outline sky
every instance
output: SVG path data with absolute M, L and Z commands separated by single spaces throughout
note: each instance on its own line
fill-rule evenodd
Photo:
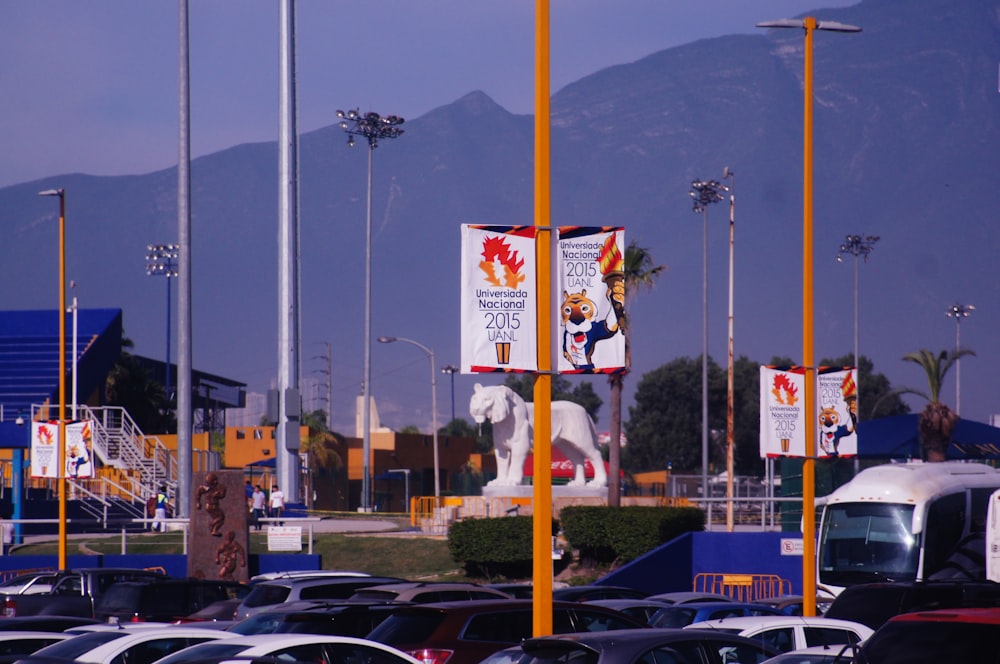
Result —
M 0 0 L 0 187 L 67 173 L 102 175 L 140 174 L 175 166 L 177 159 L 179 2 L 167 0 Z M 524 0 L 383 0 L 377 3 L 303 0 L 297 1 L 298 127 L 301 134 L 334 123 L 336 109 L 363 108 L 413 118 L 480 89 L 511 112 L 531 114 L 534 106 L 534 2 Z M 279 4 L 277 0 L 196 0 L 189 3 L 191 150 L 193 158 L 244 143 L 277 140 Z M 663 49 L 709 37 L 754 32 L 759 21 L 797 16 L 815 9 L 854 5 L 852 0 L 550 0 L 551 91 L 606 67 L 631 62 Z

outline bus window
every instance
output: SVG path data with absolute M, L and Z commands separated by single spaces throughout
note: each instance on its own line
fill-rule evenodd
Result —
M 956 549 L 965 531 L 966 517 L 966 492 L 944 496 L 932 502 L 928 509 L 924 531 L 924 578 L 939 570 Z
M 827 505 L 821 538 L 822 547 L 819 553 L 820 582 L 837 586 L 883 580 L 911 580 L 916 578 L 919 548 L 912 531 L 913 506 L 894 504 L 861 503 Z

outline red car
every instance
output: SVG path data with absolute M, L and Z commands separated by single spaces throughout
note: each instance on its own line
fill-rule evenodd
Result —
M 889 620 L 864 642 L 855 659 L 856 664 L 925 664 L 945 662 L 1000 662 L 1000 608 L 958 608 L 916 612 L 899 615 Z

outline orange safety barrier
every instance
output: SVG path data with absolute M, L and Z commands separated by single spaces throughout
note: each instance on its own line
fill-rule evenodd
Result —
M 770 574 L 748 574 L 700 573 L 695 576 L 693 587 L 694 591 L 721 594 L 732 597 L 736 601 L 752 602 L 761 599 L 791 594 L 791 582 L 776 575 Z

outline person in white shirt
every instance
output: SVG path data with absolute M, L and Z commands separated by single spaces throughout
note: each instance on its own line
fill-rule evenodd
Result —
M 255 531 L 260 531 L 262 528 L 260 519 L 265 515 L 266 495 L 259 484 L 255 486 L 251 499 L 251 504 L 253 519 L 253 523 Z
M 280 490 L 277 484 L 274 484 L 271 491 L 269 503 L 270 507 L 270 516 L 275 519 L 280 518 L 285 505 L 283 493 Z M 280 521 L 273 521 L 274 525 L 280 526 L 284 523 Z

